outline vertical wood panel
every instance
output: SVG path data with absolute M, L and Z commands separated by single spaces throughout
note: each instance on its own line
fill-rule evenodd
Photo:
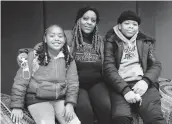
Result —
M 28 47 L 33 47 L 34 45 L 42 40 L 43 26 L 42 2 L 37 2 L 29 1 L 31 2 L 14 1 L 10 2 L 5 1 L 1 2 L 1 4 L 2 9 L 1 10 L 1 26 L 2 37 L 1 41 L 2 46 L 1 53 L 2 57 L 1 62 L 2 66 L 1 67 L 2 81 L 1 79 L 2 92 L 8 94 L 10 94 L 12 85 L 14 81 L 15 80 L 13 80 L 18 69 L 18 66 L 16 60 L 18 49 Z

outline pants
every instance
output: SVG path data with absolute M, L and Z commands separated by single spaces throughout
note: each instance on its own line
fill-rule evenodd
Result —
M 110 98 L 109 92 L 105 84 L 103 83 L 97 83 L 99 84 L 95 84 L 92 88 L 85 90 L 87 89 L 80 88 L 79 93 L 78 102 L 76 108 L 76 113 L 82 124 L 93 124 L 96 116 L 98 121 L 98 124 L 110 124 L 111 107 Z
M 38 103 L 28 106 L 28 109 L 30 113 L 34 120 L 35 120 L 36 124 L 55 124 L 55 116 L 56 118 L 59 122 L 61 124 L 80 124 L 80 122 L 77 116 L 75 115 L 74 119 L 69 123 L 66 123 L 66 122 L 63 116 L 65 107 L 64 104 L 64 100 L 60 100 L 58 101 L 46 102 Z
M 129 104 L 124 98 L 122 95 L 115 92 L 112 92 L 111 96 L 112 102 L 112 124 L 131 124 L 132 118 L 131 112 L 136 112 L 140 115 L 143 120 L 144 124 L 166 124 L 166 122 L 164 118 L 163 117 L 161 110 L 161 104 L 160 97 L 161 99 L 159 92 L 155 87 L 152 87 L 147 90 L 147 91 L 142 97 L 142 104 L 140 107 L 138 103 L 133 104 Z

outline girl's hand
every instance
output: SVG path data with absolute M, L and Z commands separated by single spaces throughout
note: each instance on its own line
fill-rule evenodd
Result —
M 19 124 L 21 120 L 23 117 L 23 110 L 22 109 L 18 109 L 16 108 L 12 110 L 11 114 L 11 118 L 14 123 Z
M 74 117 L 74 109 L 72 104 L 70 103 L 68 103 L 65 107 L 65 119 L 68 124 Z

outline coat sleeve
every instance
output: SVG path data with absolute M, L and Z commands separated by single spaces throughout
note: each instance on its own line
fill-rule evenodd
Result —
M 156 85 L 158 84 L 156 84 L 159 77 L 161 73 L 162 68 L 161 66 L 161 62 L 159 61 L 158 60 L 156 56 L 154 44 L 153 46 L 153 43 L 149 42 L 149 44 L 148 42 L 149 46 L 148 57 L 147 62 L 148 66 L 147 64 L 148 69 L 147 70 L 144 74 L 143 78 L 147 79 L 149 82 L 154 84 Z
M 115 91 L 124 95 L 128 92 L 131 91 L 131 90 L 128 85 L 122 78 L 119 74 L 115 63 L 116 63 L 115 53 L 113 52 L 118 51 L 113 49 L 116 49 L 113 44 L 114 44 L 112 40 L 111 34 L 107 34 L 104 40 L 105 43 L 104 48 L 104 66 L 103 64 L 104 77 L 105 81 L 113 87 L 114 91 Z
M 67 40 L 67 44 L 71 47 L 72 46 L 73 38 L 72 30 L 65 30 L 64 32 L 66 36 Z
M 26 91 L 29 83 L 30 79 L 25 79 L 23 78 L 23 74 L 22 70 L 24 70 L 20 67 L 16 74 L 15 78 L 14 79 L 14 83 L 12 87 L 11 94 L 11 101 L 10 108 L 18 108 L 22 109 L 24 108 L 25 100 Z M 28 61 L 31 61 L 33 58 L 33 51 L 31 51 L 28 55 Z M 29 66 L 30 76 L 31 74 L 31 67 L 30 69 L 31 65 L 30 64 L 32 63 L 28 62 Z
M 79 86 L 78 75 L 75 61 L 73 60 L 70 64 L 70 65 L 67 71 L 67 90 L 66 95 L 65 104 L 70 103 L 71 103 L 75 106 L 77 104 L 77 100 L 78 96 Z

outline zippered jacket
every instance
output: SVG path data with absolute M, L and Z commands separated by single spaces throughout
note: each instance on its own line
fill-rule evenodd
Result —
M 65 104 L 67 103 L 71 103 L 75 105 L 77 102 L 79 86 L 78 76 L 75 62 L 74 60 L 71 62 L 67 70 L 66 69 L 65 61 L 64 57 L 61 57 L 57 58 L 51 58 L 51 60 L 47 66 L 39 66 L 39 68 L 34 74 L 31 78 L 27 79 L 23 78 L 23 69 L 20 67 L 14 79 L 14 83 L 12 88 L 11 99 L 11 108 L 19 108 L 23 109 L 25 104 L 25 102 L 27 106 L 33 104 L 46 101 L 48 100 L 40 99 L 36 98 L 36 91 L 39 85 L 40 84 L 46 81 L 46 82 L 51 83 L 55 83 L 66 82 L 67 84 L 67 89 L 65 97 Z M 28 62 L 30 73 L 32 70 L 32 63 L 34 56 L 34 52 L 33 50 L 29 52 L 28 57 Z
M 103 67 L 104 73 L 104 78 L 106 81 L 106 83 L 110 85 L 114 90 L 115 91 L 124 95 L 131 90 L 128 85 L 127 82 L 126 83 L 119 74 L 118 72 L 121 60 L 123 53 L 124 45 L 123 47 L 123 42 L 115 33 L 113 29 L 111 29 L 106 35 L 104 39 L 104 63 Z M 157 59 L 155 52 L 154 44 L 155 40 L 147 36 L 140 32 L 139 32 L 137 37 L 136 40 L 136 45 L 138 50 L 139 58 L 140 63 L 142 68 L 143 68 L 143 72 L 144 74 L 142 78 L 147 82 L 149 87 L 153 85 L 154 86 L 157 88 L 159 86 L 157 82 L 159 75 L 160 77 L 161 68 L 161 64 Z

